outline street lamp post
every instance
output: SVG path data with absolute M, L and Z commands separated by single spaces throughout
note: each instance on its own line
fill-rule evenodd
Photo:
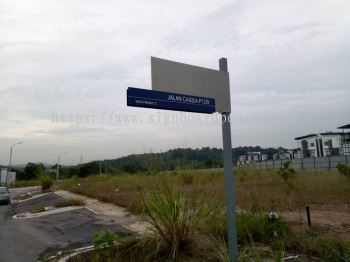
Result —
M 68 153 L 62 153 L 58 155 L 57 164 L 56 176 L 56 180 L 59 180 L 59 172 L 60 158 L 62 155 L 66 155 Z
M 11 173 L 12 161 L 12 157 L 13 149 L 16 145 L 23 144 L 23 142 L 18 142 L 14 144 L 13 144 L 10 149 L 10 159 L 9 166 L 8 170 L 6 174 L 6 186 L 8 183 L 8 175 L 10 171 Z

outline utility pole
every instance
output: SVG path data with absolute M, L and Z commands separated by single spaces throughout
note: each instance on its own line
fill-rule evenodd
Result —
M 228 234 L 228 238 L 229 256 L 231 262 L 238 262 L 238 254 L 237 231 L 236 216 L 235 195 L 234 176 L 232 162 L 232 150 L 231 133 L 230 112 L 222 112 L 222 130 L 223 140 L 224 162 L 224 171 L 226 191 L 227 207 Z M 219 61 L 219 69 L 224 72 L 228 72 L 227 59 L 222 57 Z
M 66 153 L 62 153 L 58 155 L 57 163 L 56 176 L 56 180 L 59 180 L 59 175 L 60 169 L 59 171 L 60 162 L 60 158 L 62 155 L 66 155 Z
M 23 142 L 18 142 L 14 144 L 13 144 L 10 149 L 10 157 L 9 166 L 8 170 L 6 174 L 6 186 L 8 183 L 8 176 L 10 171 L 11 173 L 12 161 L 12 157 L 13 149 L 16 145 L 23 144 Z

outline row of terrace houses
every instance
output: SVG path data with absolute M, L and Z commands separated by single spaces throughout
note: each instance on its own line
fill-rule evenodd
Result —
M 350 129 L 350 124 L 343 126 L 337 128 L 343 130 L 340 132 L 331 132 L 331 131 L 318 134 L 311 134 L 295 138 L 297 142 L 298 146 L 297 158 L 318 157 L 322 157 L 336 155 L 350 155 L 350 132 L 345 132 L 346 129 Z
M 337 128 L 343 130 L 340 132 L 331 132 L 331 131 L 318 134 L 311 134 L 298 137 L 295 138 L 298 147 L 295 149 L 282 149 L 272 155 L 264 154 L 260 152 L 248 152 L 244 155 L 240 155 L 238 163 L 241 164 L 246 164 L 254 161 L 256 162 L 271 159 L 278 160 L 276 159 L 284 160 L 297 158 L 318 157 L 323 157 L 337 155 L 350 155 L 350 132 L 345 132 L 345 130 L 350 129 L 350 124 L 343 126 Z
M 239 156 L 239 162 L 244 163 L 255 161 L 260 161 L 269 159 L 267 154 L 263 154 L 260 152 L 247 152 L 246 154 L 242 155 Z
M 278 152 L 271 155 L 262 153 L 260 152 L 247 152 L 246 154 L 242 155 L 239 156 L 239 164 L 246 164 L 254 161 L 256 162 L 261 161 L 265 161 L 271 159 L 277 160 L 278 159 L 290 159 L 294 158 L 295 150 L 288 150 L 290 149 L 283 150 L 282 149 L 278 151 Z

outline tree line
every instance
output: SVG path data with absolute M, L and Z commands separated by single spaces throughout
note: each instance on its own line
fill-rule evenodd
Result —
M 104 173 L 115 175 L 123 173 L 137 173 L 141 172 L 148 173 L 163 171 L 169 171 L 179 169 L 196 169 L 219 168 L 223 167 L 223 153 L 222 149 L 205 147 L 200 149 L 181 148 L 169 150 L 165 152 L 157 153 L 134 154 L 116 159 L 99 161 L 95 161 L 73 166 L 60 166 L 60 178 L 67 178 L 75 176 L 82 177 L 95 174 Z M 56 174 L 57 164 L 47 168 L 42 164 L 38 163 L 28 163 L 23 170 L 16 169 L 17 175 L 17 179 L 22 180 L 36 179 L 44 174 L 48 174 L 54 178 Z M 258 151 L 265 154 L 272 154 L 278 152 L 279 149 L 273 148 L 262 148 L 259 146 L 247 146 L 232 148 L 233 160 L 235 163 L 239 156 L 248 152 Z

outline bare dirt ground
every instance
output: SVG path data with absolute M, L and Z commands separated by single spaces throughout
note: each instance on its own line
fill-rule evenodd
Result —
M 350 239 L 350 205 L 310 205 L 310 210 L 311 222 L 313 226 L 318 226 L 322 228 L 334 233 L 339 234 L 348 239 Z M 286 211 L 281 213 L 281 216 L 289 222 L 293 223 L 294 225 L 298 225 L 302 227 L 307 226 L 307 220 L 306 209 L 296 211 Z
M 86 203 L 85 207 L 96 214 L 102 214 L 101 219 L 104 223 L 119 224 L 130 230 L 135 232 L 139 234 L 143 234 L 147 232 L 147 223 L 143 222 L 140 217 L 132 214 L 122 207 L 120 207 L 110 203 L 105 203 L 98 200 L 81 195 L 72 193 L 67 191 L 60 190 L 55 192 L 57 194 L 65 198 L 72 199 L 80 199 Z

